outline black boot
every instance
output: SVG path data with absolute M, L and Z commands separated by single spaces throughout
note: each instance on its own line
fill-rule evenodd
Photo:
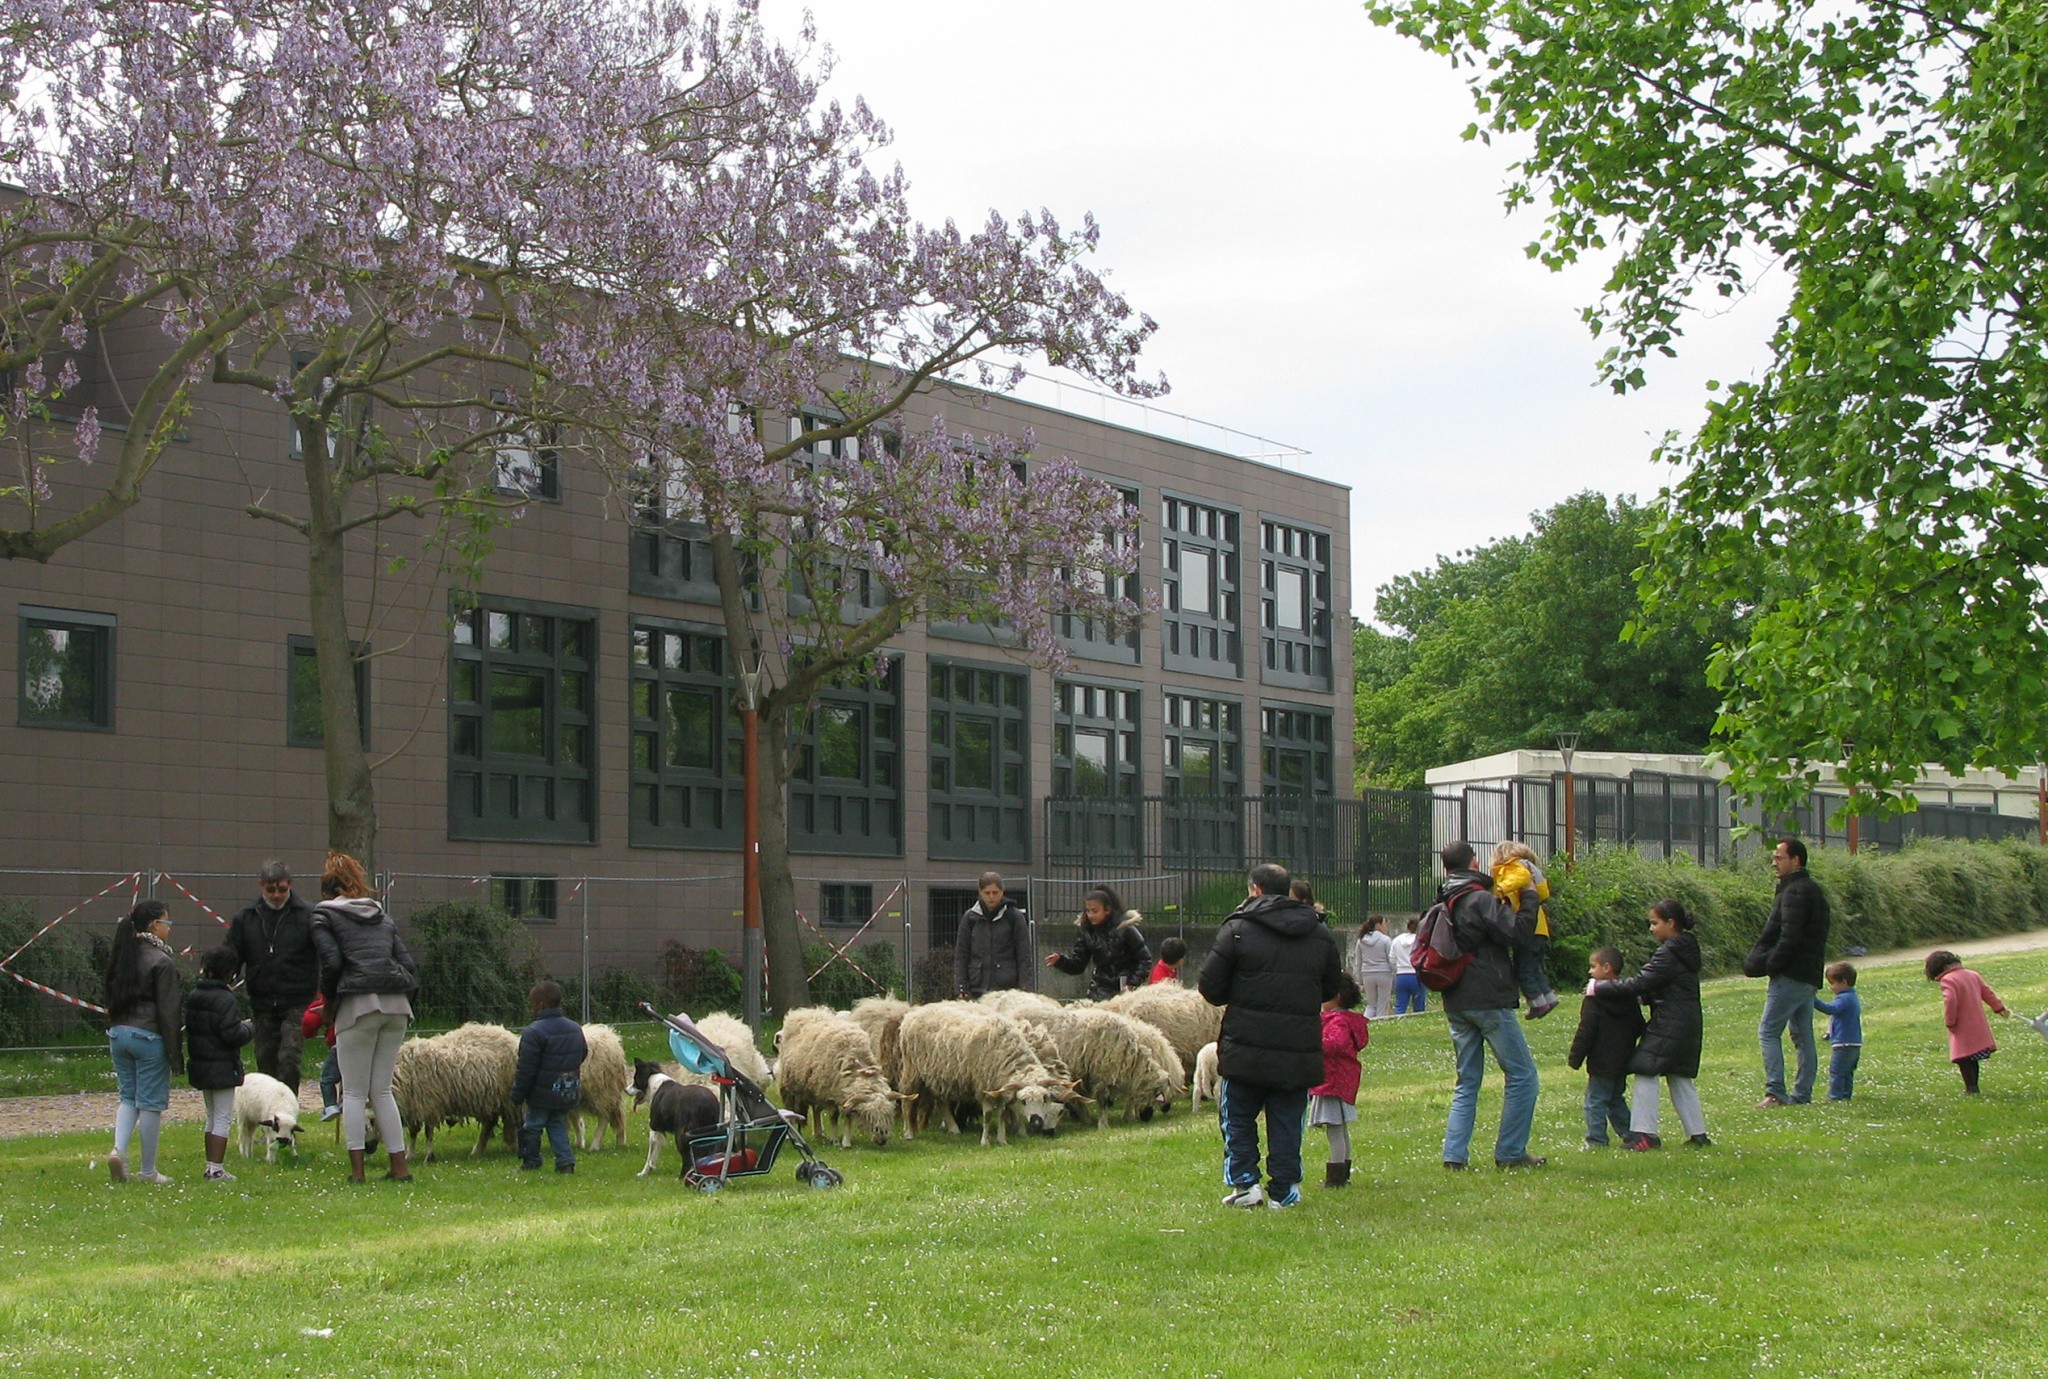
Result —
M 1349 1160 L 1327 1162 L 1324 1188 L 1341 1188 L 1347 1186 L 1350 1178 L 1351 1164 Z
M 540 1127 L 529 1128 L 522 1126 L 519 1130 L 519 1145 L 520 1167 L 526 1170 L 537 1170 L 541 1165 L 541 1144 L 542 1132 Z

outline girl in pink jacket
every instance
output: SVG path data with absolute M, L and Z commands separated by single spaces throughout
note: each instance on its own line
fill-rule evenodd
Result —
M 1356 1120 L 1355 1104 L 1360 1082 L 1359 1057 L 1369 1041 L 1369 1021 L 1357 1011 L 1363 997 L 1357 982 L 1348 975 L 1342 977 L 1337 995 L 1322 1005 L 1321 1024 L 1324 1067 L 1324 1082 L 1310 1089 L 1310 1124 L 1325 1127 L 1329 1142 L 1329 1159 L 1324 1187 L 1342 1187 L 1348 1184 L 1351 1162 L 1349 1125 Z
M 1959 1070 L 1966 1094 L 1979 1093 L 1979 1064 L 1997 1050 L 1985 1011 L 1985 1006 L 2003 1016 L 2010 1016 L 2008 1008 L 1977 972 L 1963 967 L 1960 958 L 1952 951 L 1938 950 L 1929 954 L 1924 964 L 1927 978 L 1940 984 L 1943 995 L 1944 1018 L 1949 1032 L 1950 1058 Z

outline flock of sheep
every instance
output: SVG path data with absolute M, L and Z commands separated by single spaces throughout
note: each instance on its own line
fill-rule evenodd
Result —
M 821 1137 L 828 1117 L 841 1147 L 850 1147 L 856 1134 L 883 1145 L 899 1123 L 907 1140 L 934 1117 L 951 1133 L 972 1110 L 980 1116 L 982 1145 L 1007 1143 L 1007 1129 L 1050 1134 L 1069 1111 L 1093 1110 L 1098 1125 L 1107 1125 L 1112 1108 L 1144 1120 L 1195 1086 L 1195 1104 L 1213 1092 L 1214 1045 L 1223 1012 L 1174 982 L 1129 991 L 1105 1003 L 1066 1003 L 1025 991 L 992 992 L 977 1002 L 951 1001 L 915 1006 L 884 996 L 861 1001 L 849 1013 L 817 1006 L 790 1012 L 777 1036 L 772 1066 L 742 1021 L 721 1012 L 696 1021 L 704 1036 L 724 1048 L 738 1070 L 765 1089 L 773 1081 L 787 1112 L 808 1117 L 812 1138 Z M 520 1036 L 506 1027 L 472 1023 L 440 1035 L 406 1041 L 398 1058 L 393 1086 L 409 1154 L 423 1137 L 429 1162 L 439 1127 L 473 1119 L 481 1128 L 472 1154 L 482 1154 L 495 1130 L 514 1142 L 522 1111 L 510 1100 Z M 570 1124 L 581 1149 L 601 1149 L 606 1128 L 624 1145 L 631 1069 L 616 1030 L 594 1023 L 583 1028 L 589 1050 L 582 1068 L 582 1104 Z M 252 1094 L 247 1119 L 268 1128 L 268 1109 Z M 663 1070 L 684 1083 L 707 1081 L 670 1064 Z

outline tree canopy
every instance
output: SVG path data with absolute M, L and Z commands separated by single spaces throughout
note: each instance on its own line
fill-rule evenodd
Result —
M 1584 312 L 1594 331 L 1613 339 L 1600 370 L 1618 390 L 1642 386 L 1648 356 L 1673 353 L 1698 301 L 1745 295 L 1762 271 L 1783 274 L 1791 291 L 1761 376 L 1726 387 L 1690 437 L 1667 439 L 1662 452 L 1685 470 L 1651 538 L 1645 612 L 1669 624 L 1740 600 L 1754 609 L 1742 636 L 1715 651 L 1709 673 L 1725 699 L 1718 731 L 1737 789 L 1770 797 L 1799 790 L 1813 763 L 1848 756 L 1847 777 L 1870 800 L 1915 778 L 1921 765 L 2019 767 L 2043 756 L 2048 686 L 2037 651 L 2048 606 L 2048 496 L 2042 468 L 2048 437 L 2048 86 L 2048 10 L 2037 4 L 1706 0 L 1653 7 L 1611 0 L 1370 0 L 1370 16 L 1466 68 L 1480 118 L 1470 136 L 1508 136 L 1521 153 L 1506 199 L 1545 207 L 1547 222 L 1531 254 L 1555 269 L 1588 254 L 1613 263 L 1604 296 Z
M 1582 748 L 1649 751 L 1703 751 L 1715 716 L 1716 698 L 1705 678 L 1709 636 L 1689 627 L 1624 641 L 1623 631 L 1641 615 L 1635 576 L 1655 513 L 1630 501 L 1586 492 L 1535 515 L 1533 535 L 1500 540 L 1440 560 L 1433 569 L 1399 577 L 1380 589 L 1376 610 L 1391 632 L 1360 625 L 1354 632 L 1357 685 L 1355 725 L 1361 776 L 1380 786 L 1416 787 L 1429 767 L 1516 747 L 1550 747 L 1558 731 L 1577 731 Z M 1709 633 L 1732 634 L 1732 618 L 1708 618 Z

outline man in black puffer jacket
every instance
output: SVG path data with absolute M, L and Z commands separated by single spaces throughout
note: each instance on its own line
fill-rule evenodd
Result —
M 1343 976 L 1338 944 L 1315 909 L 1289 896 L 1290 878 L 1285 868 L 1269 863 L 1252 869 L 1248 899 L 1223 925 L 1198 977 L 1199 992 L 1211 1005 L 1226 1006 L 1218 1046 L 1226 1177 L 1233 1191 L 1223 1199 L 1227 1205 L 1289 1207 L 1300 1203 L 1301 1141 L 1309 1088 L 1323 1081 L 1321 1006 L 1337 994 Z M 1266 1119 L 1268 1188 L 1261 1190 L 1257 1120 L 1262 1110 Z
M 529 999 L 536 1018 L 522 1033 L 511 1099 L 526 1108 L 518 1145 L 522 1169 L 537 1170 L 541 1163 L 541 1135 L 546 1131 L 558 1173 L 573 1173 L 575 1160 L 567 1125 L 567 1114 L 580 1103 L 580 1069 L 588 1052 L 581 1026 L 564 1015 L 560 985 L 545 979 L 530 990 Z
M 1814 1000 L 1823 979 L 1831 917 L 1828 898 L 1807 870 L 1807 850 L 1802 840 L 1787 838 L 1777 844 L 1770 860 L 1780 879 L 1769 920 L 1743 965 L 1745 976 L 1769 978 L 1758 1034 L 1766 1086 L 1761 1108 L 1809 1104 L 1817 1071 L 1817 1054 L 1812 1026 Z M 1783 1035 L 1789 1028 L 1796 1053 L 1796 1075 L 1788 1090 L 1784 1070 Z
M 312 935 L 312 907 L 294 892 L 291 873 L 280 861 L 266 861 L 259 875 L 261 898 L 238 913 L 230 923 L 226 945 L 236 952 L 250 1002 L 257 1069 L 298 1091 L 302 1078 L 302 1015 L 319 988 L 319 959 Z

